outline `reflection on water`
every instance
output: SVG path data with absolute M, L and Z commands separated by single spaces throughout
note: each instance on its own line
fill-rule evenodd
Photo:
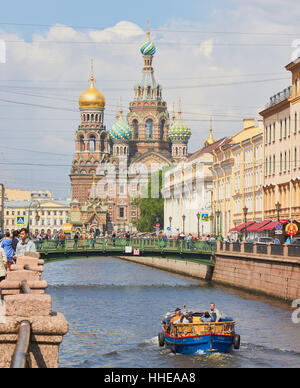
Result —
M 300 367 L 300 325 L 293 324 L 291 320 L 291 310 L 284 304 L 222 287 L 214 287 L 204 282 L 113 258 L 102 257 L 79 259 L 46 263 L 44 277 L 49 283 L 48 293 L 53 297 L 53 310 L 62 312 L 69 322 L 70 330 L 64 339 L 60 349 L 60 367 L 147 367 L 193 368 L 206 367 L 224 368 L 233 367 Z M 167 350 L 158 346 L 157 334 L 160 330 L 161 317 L 167 312 L 186 304 L 190 309 L 208 308 L 210 301 L 215 301 L 218 308 L 226 314 L 234 317 L 237 322 L 237 331 L 241 336 L 241 349 L 228 355 L 202 355 L 188 356 L 174 355 Z

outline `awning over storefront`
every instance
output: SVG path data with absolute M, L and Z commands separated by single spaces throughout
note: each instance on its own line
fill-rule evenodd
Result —
M 266 221 L 258 222 L 248 222 L 247 225 L 247 232 L 251 233 L 252 232 L 260 232 L 276 230 L 275 229 L 278 224 L 278 221 L 264 220 Z M 230 230 L 230 232 L 244 232 L 245 230 L 245 225 L 247 224 L 242 224 Z M 286 220 L 281 220 L 279 224 L 284 225 L 288 223 L 288 221 Z
M 276 226 L 280 223 L 282 225 L 284 225 L 289 222 L 285 220 L 283 221 L 279 221 L 281 222 L 276 221 L 272 221 L 267 224 L 263 227 L 258 230 L 258 232 L 268 231 L 272 231 L 275 230 Z
M 254 224 L 256 223 L 252 221 L 250 222 L 249 222 L 245 224 L 245 223 L 234 228 L 229 231 L 232 232 L 242 232 L 244 231 L 246 226 L 247 226 L 247 230 L 248 232 L 248 227 L 249 227 Z
M 267 220 L 269 221 L 264 221 L 255 223 L 248 228 L 247 229 L 247 230 L 249 233 L 254 232 L 258 232 L 260 231 L 270 223 L 273 221 Z

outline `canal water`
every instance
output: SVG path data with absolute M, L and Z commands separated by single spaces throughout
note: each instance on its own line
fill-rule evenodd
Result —
M 52 262 L 46 263 L 43 278 L 47 280 L 49 285 L 47 293 L 52 294 L 53 310 L 62 312 L 68 320 L 70 327 L 69 333 L 64 337 L 60 350 L 60 367 L 85 368 L 93 367 L 164 368 L 203 368 L 207 367 L 220 368 L 247 367 L 300 367 L 300 325 L 293 324 L 291 318 L 292 310 L 283 303 L 217 286 L 213 286 L 201 281 L 113 258 L 101 257 Z M 237 331 L 241 336 L 241 349 L 228 355 L 204 355 L 190 356 L 174 355 L 164 348 L 158 346 L 157 334 L 161 329 L 160 322 L 164 314 L 186 304 L 189 309 L 208 309 L 210 302 L 215 302 L 218 308 L 224 313 L 235 318 L 237 322 Z

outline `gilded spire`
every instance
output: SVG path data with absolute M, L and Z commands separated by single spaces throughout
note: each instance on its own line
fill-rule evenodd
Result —
M 122 97 L 120 97 L 120 112 L 119 110 L 120 114 L 120 118 L 122 119 L 123 118 L 123 114 L 122 101 Z
M 147 40 L 150 41 L 150 21 L 148 18 L 147 23 Z
M 174 123 L 176 119 L 175 112 L 175 105 L 173 102 L 173 113 L 172 117 L 173 123 Z
M 179 99 L 179 106 L 178 115 L 180 121 L 182 118 L 182 108 L 181 104 L 182 106 L 181 96 Z
M 93 81 L 94 81 L 94 61 L 92 57 L 91 62 L 91 75 L 90 80 Z

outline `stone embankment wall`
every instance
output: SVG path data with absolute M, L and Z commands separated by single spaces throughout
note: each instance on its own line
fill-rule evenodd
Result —
M 294 300 L 300 298 L 300 259 L 286 256 L 279 257 L 270 255 L 248 254 L 244 252 L 242 246 L 242 252 L 224 252 L 217 249 L 216 259 L 213 277 L 213 281 L 251 291 L 257 292 L 287 300 Z
M 0 317 L 0 368 L 9 368 L 16 345 L 21 321 L 26 321 L 30 322 L 31 328 L 31 336 L 29 350 L 27 357 L 29 367 L 36 368 L 58 368 L 59 348 L 63 337 L 68 331 L 68 323 L 62 314 L 52 312 L 52 300 L 50 295 L 44 294 L 47 287 L 47 282 L 40 279 L 44 268 L 44 261 L 39 259 L 39 254 L 29 253 L 30 256 L 20 257 L 17 260 L 17 264 L 13 265 L 5 280 L 0 283 L 0 288 L 2 296 L 2 313 Z M 30 294 L 21 294 L 21 282 L 26 281 L 30 289 Z M 28 266 L 31 270 L 25 270 Z
M 213 265 L 208 265 L 184 260 L 180 260 L 164 258 L 150 257 L 128 256 L 119 256 L 119 258 L 123 259 L 140 264 L 145 265 L 179 274 L 190 276 L 201 279 L 206 280 L 211 280 L 213 271 Z

